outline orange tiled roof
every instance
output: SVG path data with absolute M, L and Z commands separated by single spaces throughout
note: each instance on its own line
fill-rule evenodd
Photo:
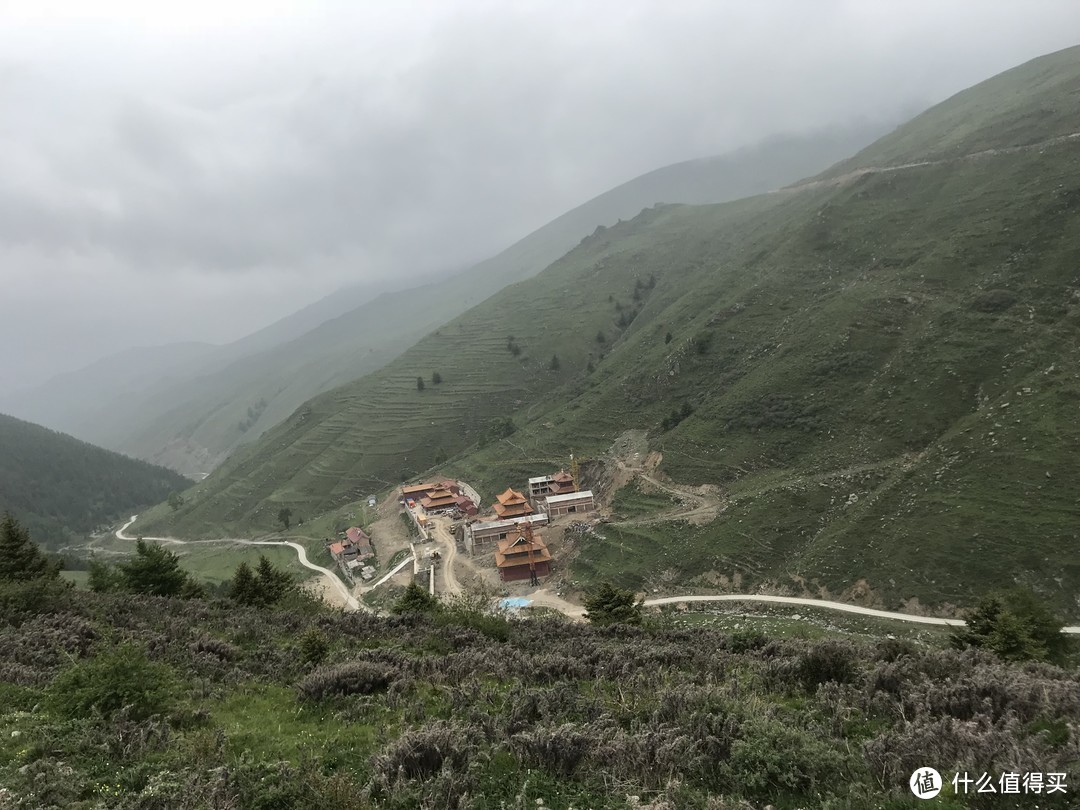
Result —
M 531 549 L 531 563 L 549 562 L 552 558 L 544 542 L 536 532 L 529 526 L 523 526 L 519 524 L 516 528 L 515 535 L 504 540 L 498 541 L 495 555 L 497 567 L 503 568 L 530 564 L 529 553 Z

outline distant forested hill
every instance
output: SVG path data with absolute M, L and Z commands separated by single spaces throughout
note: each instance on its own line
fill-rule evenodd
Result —
M 172 471 L 109 451 L 37 425 L 0 414 L 0 511 L 11 511 L 29 529 L 37 543 L 56 548 L 74 535 L 83 534 L 144 506 L 159 502 L 175 490 L 183 490 L 191 482 Z

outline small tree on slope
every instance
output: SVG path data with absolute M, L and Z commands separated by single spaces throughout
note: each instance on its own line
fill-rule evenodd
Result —
M 636 625 L 641 624 L 643 603 L 636 601 L 634 593 L 628 590 L 617 588 L 606 582 L 585 599 L 586 617 L 591 623 L 601 626 L 616 624 L 627 624 Z
M 58 567 L 50 561 L 31 539 L 28 531 L 20 525 L 10 513 L 5 513 L 0 526 L 0 581 L 27 581 L 37 579 L 56 579 L 59 573 Z

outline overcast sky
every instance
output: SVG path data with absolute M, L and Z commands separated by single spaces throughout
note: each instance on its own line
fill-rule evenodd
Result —
M 730 150 L 773 134 L 808 131 L 862 117 L 879 120 L 922 107 L 1030 58 L 1080 42 L 1080 3 L 1075 0 L 816 0 L 521 2 L 381 2 L 298 0 L 0 0 L 0 386 L 21 387 L 129 346 L 188 340 L 220 342 L 237 338 L 341 286 L 366 279 L 453 268 L 490 255 L 572 206 L 638 174 L 669 163 Z

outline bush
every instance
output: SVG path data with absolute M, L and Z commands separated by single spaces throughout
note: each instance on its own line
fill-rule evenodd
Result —
M 377 771 L 388 783 L 393 783 L 400 774 L 409 779 L 427 779 L 445 768 L 456 771 L 464 770 L 477 748 L 475 732 L 439 721 L 425 728 L 408 732 L 387 746 L 374 763 Z
M 810 650 L 799 657 L 795 670 L 797 678 L 805 689 L 812 691 L 825 682 L 849 683 L 854 680 L 856 672 L 855 661 L 855 650 L 851 645 L 837 641 L 823 641 L 813 645 Z
M 300 639 L 300 656 L 305 663 L 318 665 L 323 661 L 329 649 L 329 645 L 324 635 L 314 628 L 310 628 Z
M 124 708 L 129 719 L 138 721 L 168 711 L 174 703 L 175 681 L 172 670 L 163 664 L 151 662 L 142 649 L 128 644 L 73 665 L 59 674 L 48 689 L 47 705 L 55 714 L 72 719 L 87 718 L 99 715 L 108 718 Z
M 0 582 L 0 626 L 6 624 L 17 625 L 23 620 L 36 614 L 52 612 L 61 608 L 72 590 L 71 584 L 61 579 L 37 579 L 24 582 Z
M 817 795 L 850 783 L 855 763 L 848 755 L 825 742 L 820 734 L 796 728 L 777 720 L 753 720 L 743 728 L 741 739 L 734 742 L 729 763 L 733 782 L 748 796 L 757 796 L 763 799 L 774 799 L 779 795 Z
M 394 678 L 394 672 L 386 666 L 368 661 L 355 661 L 317 670 L 303 679 L 298 686 L 302 699 L 319 700 L 329 697 L 338 697 L 358 694 L 365 695 L 386 689 Z

